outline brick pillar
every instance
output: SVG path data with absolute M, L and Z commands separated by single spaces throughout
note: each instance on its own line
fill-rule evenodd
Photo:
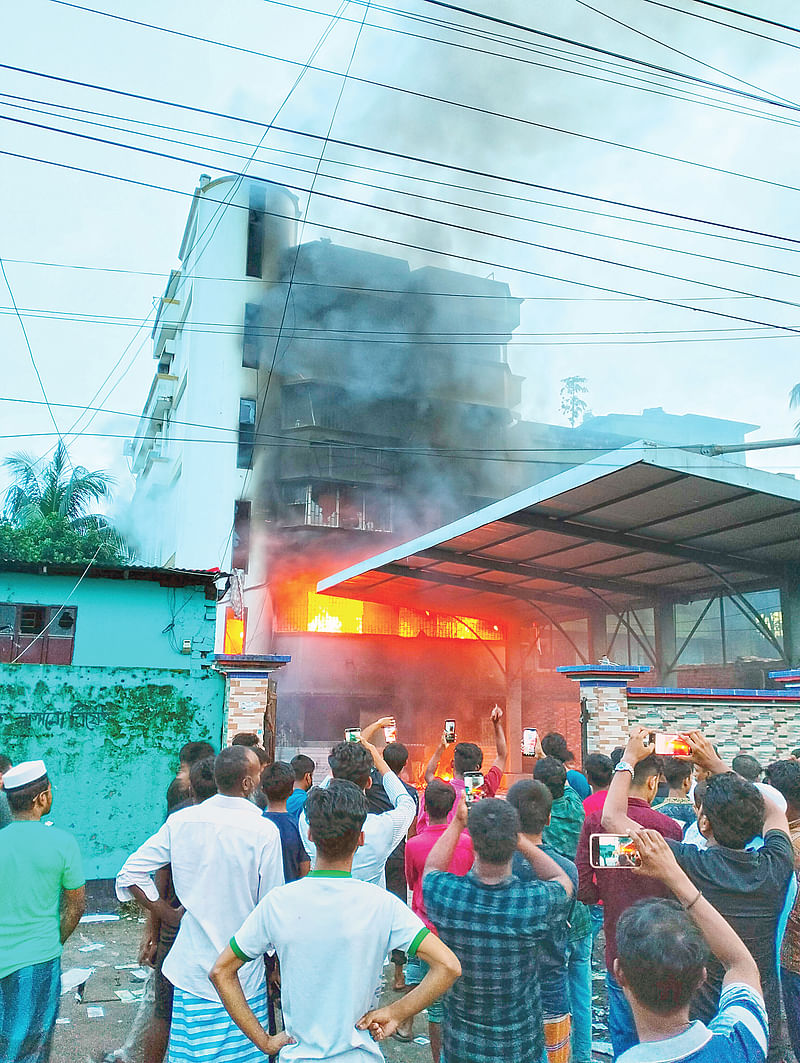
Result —
M 229 744 L 238 732 L 255 732 L 267 750 L 273 750 L 276 726 L 276 701 L 274 690 L 270 690 L 270 677 L 272 672 L 290 662 L 291 657 L 272 655 L 214 655 L 214 666 L 225 675 L 226 687 L 227 739 Z
M 630 728 L 627 697 L 628 683 L 650 670 L 647 666 L 598 665 L 589 665 L 560 667 L 556 670 L 579 684 L 579 698 L 583 704 L 583 725 L 585 729 L 585 745 L 587 752 L 601 752 L 609 754 L 614 747 L 626 744 Z

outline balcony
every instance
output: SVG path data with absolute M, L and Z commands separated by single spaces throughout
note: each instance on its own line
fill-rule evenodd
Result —
M 337 484 L 306 484 L 284 485 L 283 492 L 285 515 L 281 522 L 285 527 L 308 527 L 345 529 L 369 532 L 390 532 L 392 528 L 391 499 L 387 492 Z
M 164 420 L 172 406 L 179 377 L 169 374 L 157 373 L 154 379 L 133 438 L 126 443 L 124 452 L 131 460 L 131 470 L 135 475 L 145 471 L 153 461 L 162 459 L 162 436 Z

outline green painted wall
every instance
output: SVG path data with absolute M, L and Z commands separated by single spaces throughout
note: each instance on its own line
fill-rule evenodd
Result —
M 0 749 L 15 761 L 44 758 L 53 783 L 54 801 L 50 820 L 77 835 L 89 879 L 114 877 L 126 856 L 162 824 L 166 812 L 165 793 L 177 767 L 177 751 L 186 741 L 208 739 L 219 751 L 224 728 L 224 677 L 213 669 L 196 665 L 190 669 L 0 665 Z
M 187 668 L 187 656 L 181 653 L 183 639 L 192 639 L 194 656 L 214 650 L 216 607 L 214 601 L 206 602 L 204 586 L 177 588 L 162 587 L 155 581 L 132 579 L 125 580 L 87 577 L 76 587 L 77 577 L 6 572 L 0 574 L 0 602 L 55 606 L 66 604 L 77 607 L 73 666 Z

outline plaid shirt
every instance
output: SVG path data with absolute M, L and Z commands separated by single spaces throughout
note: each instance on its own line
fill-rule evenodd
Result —
M 427 913 L 442 940 L 457 954 L 462 966 L 462 975 L 443 998 L 445 1021 L 443 1025 L 443 1057 L 450 1063 L 539 1063 L 544 1048 L 541 1005 L 537 971 L 537 942 L 565 918 L 571 902 L 562 886 L 551 882 L 522 882 L 513 875 L 493 886 L 482 883 L 472 871 L 463 877 L 444 872 L 428 872 L 423 881 L 423 895 Z

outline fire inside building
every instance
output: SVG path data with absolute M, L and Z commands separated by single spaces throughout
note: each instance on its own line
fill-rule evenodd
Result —
M 149 563 L 231 571 L 230 587 L 219 609 L 218 648 L 227 653 L 290 655 L 278 678 L 278 746 L 327 749 L 346 727 L 393 714 L 419 770 L 447 718 L 457 718 L 460 734 L 491 748 L 490 708 L 505 703 L 512 678 L 536 727 L 563 731 L 577 751 L 582 740 L 574 686 L 556 667 L 609 657 L 654 666 L 652 682 L 679 678 L 691 685 L 764 686 L 766 670 L 788 660 L 782 647 L 781 578 L 736 586 L 695 584 L 666 607 L 638 590 L 619 597 L 614 559 L 571 556 L 572 578 L 550 588 L 508 551 L 505 563 L 483 573 L 480 558 L 438 556 L 421 563 L 429 589 L 460 576 L 461 594 L 437 601 L 393 578 L 378 599 L 318 582 L 433 530 L 644 436 L 677 444 L 719 439 L 736 444 L 755 426 L 703 417 L 673 417 L 660 409 L 621 419 L 602 417 L 574 429 L 526 421 L 520 416 L 524 378 L 509 365 L 509 345 L 519 324 L 520 303 L 504 283 L 443 268 L 414 268 L 402 259 L 322 240 L 297 244 L 297 201 L 290 190 L 266 182 L 203 178 L 195 193 L 180 250 L 181 268 L 172 272 L 152 331 L 157 372 L 128 453 L 137 484 L 133 507 L 140 556 Z M 484 600 L 470 583 L 477 576 L 518 592 Z M 541 557 L 563 550 L 564 539 L 541 529 Z M 586 587 L 591 593 L 564 604 L 565 585 Z M 673 641 L 675 660 L 664 670 Z

